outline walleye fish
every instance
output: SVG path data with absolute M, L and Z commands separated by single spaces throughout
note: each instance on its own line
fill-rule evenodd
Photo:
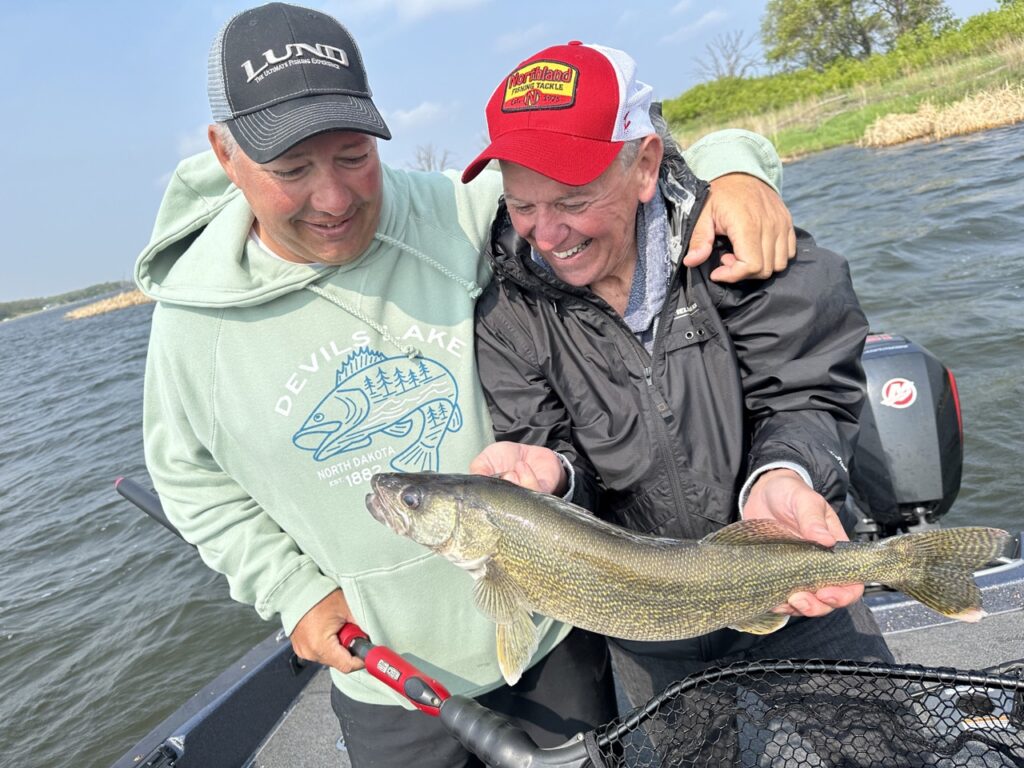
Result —
M 537 648 L 538 636 L 531 614 L 537 613 L 608 636 L 639 641 L 675 640 L 697 636 L 724 627 L 757 634 L 772 633 L 786 624 L 788 616 L 771 612 L 793 593 L 846 583 L 879 582 L 900 590 L 945 616 L 971 622 L 982 619 L 981 596 L 972 572 L 1001 555 L 1010 534 L 995 528 L 965 527 L 909 534 L 871 543 L 839 542 L 831 549 L 797 538 L 772 520 L 737 521 L 697 542 L 641 535 L 600 520 L 571 503 L 499 479 L 477 475 L 409 474 L 374 474 L 365 504 L 376 520 L 436 552 L 473 575 L 475 606 L 496 623 L 498 664 L 508 684 L 515 684 Z

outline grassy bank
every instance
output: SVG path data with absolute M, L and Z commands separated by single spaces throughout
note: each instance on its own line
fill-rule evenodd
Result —
M 1008 107 L 1002 121 L 965 119 L 951 107 L 962 101 L 962 109 L 974 109 L 981 102 L 998 104 L 998 98 L 984 98 L 983 94 L 999 94 L 1024 82 L 1024 8 L 994 12 L 970 19 L 954 34 L 863 62 L 841 62 L 823 73 L 809 72 L 787 73 L 769 77 L 704 84 L 665 104 L 665 113 L 677 137 L 687 146 L 708 132 L 725 127 L 743 127 L 770 137 L 783 158 L 792 158 L 841 145 L 864 142 L 869 127 L 888 115 L 917 113 L 923 106 L 930 118 L 950 119 L 959 129 L 934 131 L 932 136 L 962 132 L 971 124 L 977 130 L 1018 120 L 1014 107 Z M 814 94 L 796 101 L 793 95 L 803 92 Z
M 922 103 L 914 113 L 893 113 L 878 118 L 867 128 L 859 144 L 872 147 L 887 146 L 917 139 L 936 140 L 1024 121 L 1024 85 L 1019 84 L 1007 84 L 998 89 L 979 92 L 949 105 L 938 107 L 929 101 Z

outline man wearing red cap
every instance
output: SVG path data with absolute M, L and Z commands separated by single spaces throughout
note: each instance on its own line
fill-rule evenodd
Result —
M 336 638 L 342 624 L 356 621 L 376 642 L 425 661 L 443 685 L 511 716 L 548 746 L 611 715 L 604 639 L 541 619 L 542 641 L 519 685 L 506 686 L 496 665 L 493 625 L 473 607 L 470 578 L 375 522 L 363 506 L 371 474 L 383 471 L 460 471 L 494 438 L 473 349 L 474 303 L 491 275 L 482 255 L 502 183 L 494 172 L 465 187 L 451 174 L 407 173 L 381 164 L 376 145 L 391 134 L 373 101 L 360 51 L 344 26 L 320 11 L 274 2 L 235 15 L 218 34 L 209 56 L 210 140 L 214 151 L 184 160 L 173 174 L 149 244 L 136 263 L 136 281 L 159 304 L 154 312 L 146 378 L 144 427 L 147 467 L 170 520 L 210 566 L 226 576 L 234 598 L 253 604 L 263 618 L 279 617 L 298 655 L 332 667 L 332 697 L 354 765 L 479 765 L 436 721 L 403 707 L 406 702 L 368 674 Z M 706 252 L 710 252 L 713 219 L 745 243 L 727 278 L 769 274 L 790 257 L 788 215 L 773 191 L 750 176 L 725 177 L 716 215 L 705 220 Z M 739 153 L 779 170 L 771 147 L 746 135 L 704 148 L 709 177 L 739 168 L 763 175 L 756 163 L 733 163 Z M 729 197 L 730 184 L 747 190 Z
M 685 165 L 629 55 L 614 49 L 575 42 L 546 49 L 524 61 L 497 87 L 486 108 L 491 143 L 462 174 L 467 183 L 491 160 L 499 160 L 505 189 L 490 243 L 495 278 L 477 303 L 477 348 L 480 372 L 498 438 L 470 466 L 550 493 L 565 494 L 612 522 L 645 533 L 698 540 L 739 518 L 775 518 L 796 536 L 830 546 L 848 536 L 835 509 L 843 504 L 864 384 L 859 358 L 868 326 L 853 291 L 847 263 L 798 230 L 798 253 L 787 269 L 766 282 L 715 283 L 728 244 L 720 241 L 707 264 L 685 264 L 682 253 L 709 191 Z M 870 612 L 858 601 L 864 587 L 851 585 L 795 594 L 778 612 L 821 619 L 788 621 L 788 626 L 764 637 L 727 630 L 676 643 L 610 642 L 614 667 L 631 705 L 640 705 L 671 682 L 709 666 L 749 658 L 836 658 L 892 660 Z

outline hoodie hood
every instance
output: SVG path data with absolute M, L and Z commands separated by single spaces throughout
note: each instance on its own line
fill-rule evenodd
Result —
M 299 289 L 334 272 L 334 268 L 285 262 L 267 255 L 248 239 L 253 221 L 253 213 L 241 191 L 228 180 L 212 152 L 205 152 L 181 161 L 175 171 L 162 201 L 150 242 L 137 259 L 134 277 L 139 288 L 149 296 L 164 303 L 209 308 L 258 305 Z

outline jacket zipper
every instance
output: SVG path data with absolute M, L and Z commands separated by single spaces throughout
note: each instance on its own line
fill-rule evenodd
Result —
M 689 280 L 690 273 L 682 274 L 686 268 L 680 260 L 674 273 L 672 282 L 658 321 L 658 330 L 655 334 L 649 365 L 645 366 L 644 371 L 649 394 L 661 419 L 651 419 L 665 464 L 665 472 L 669 479 L 675 504 L 677 509 L 685 509 L 682 485 L 675 469 L 676 464 L 675 457 L 668 435 L 666 422 L 672 416 L 670 407 L 654 380 L 653 369 L 662 352 L 670 318 L 673 312 L 673 305 L 678 304 L 673 298 L 681 293 L 684 306 L 689 302 L 690 298 L 684 286 L 683 279 Z M 682 231 L 681 242 L 686 244 L 707 199 L 707 192 L 703 196 L 698 197 Z M 678 280 L 677 290 L 673 295 L 672 284 Z M 633 340 L 639 345 L 639 341 L 633 335 Z

